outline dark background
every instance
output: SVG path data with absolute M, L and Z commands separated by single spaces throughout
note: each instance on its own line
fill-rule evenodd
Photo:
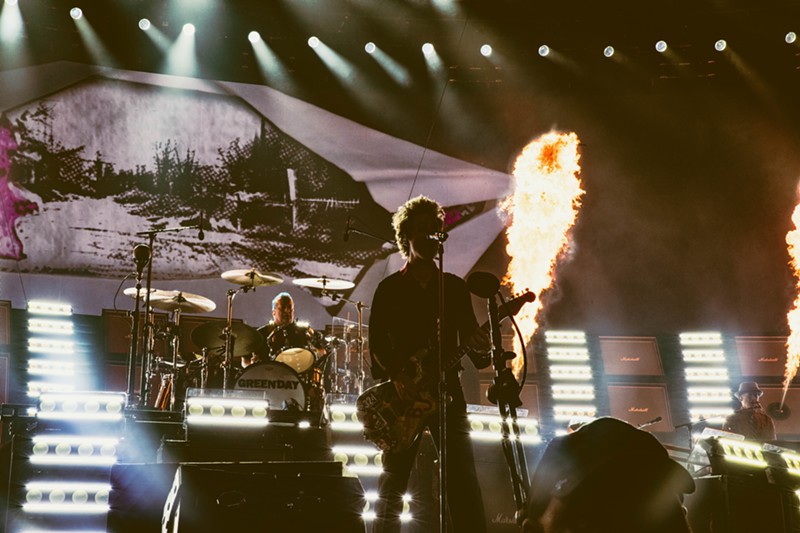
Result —
M 445 4 L 418 0 L 287 1 L 74 1 L 20 1 L 26 34 L 21 45 L 0 47 L 0 69 L 64 60 L 103 64 L 128 69 L 166 73 L 162 54 L 135 24 L 143 16 L 173 41 L 185 21 L 195 23 L 199 77 L 265 84 L 386 133 L 495 170 L 509 172 L 518 153 L 534 137 L 551 130 L 576 132 L 582 143 L 582 179 L 586 193 L 568 261 L 559 268 L 557 289 L 544 311 L 543 325 L 614 335 L 660 334 L 709 328 L 739 335 L 787 335 L 786 315 L 796 295 L 785 242 L 798 196 L 798 47 L 783 41 L 800 11 L 795 2 L 578 2 L 465 1 Z M 289 71 L 285 79 L 263 77 L 246 36 L 257 29 Z M 332 73 L 305 43 L 314 34 L 350 62 L 359 79 L 349 84 Z M 366 41 L 373 41 L 409 71 L 411 84 L 398 87 L 362 49 Z M 79 6 L 108 52 L 101 58 L 89 53 L 67 12 L 71 6 Z M 506 262 L 501 238 L 475 267 L 503 274 Z M 419 48 L 424 41 L 433 43 L 441 55 L 445 71 L 438 77 L 429 73 Z M 483 42 L 493 45 L 496 54 L 489 61 L 477 52 Z M 719 37 L 727 40 L 729 49 L 719 54 L 712 46 Z M 661 38 L 669 44 L 668 54 L 658 54 L 653 45 Z M 603 47 L 612 44 L 618 52 L 612 59 L 603 57 Z M 546 42 L 554 51 L 545 59 L 536 50 Z

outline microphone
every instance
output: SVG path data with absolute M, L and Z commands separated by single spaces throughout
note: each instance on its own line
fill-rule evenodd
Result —
M 204 211 L 201 210 L 199 218 L 198 228 L 199 227 L 198 235 L 198 239 L 202 241 L 204 238 L 203 224 L 204 220 Z
M 428 235 L 427 238 L 434 241 L 441 242 L 445 242 L 449 236 L 448 233 L 444 232 L 435 232 L 433 233 Z
M 347 218 L 346 226 L 343 237 L 343 242 L 348 242 L 349 238 L 350 229 L 351 217 Z
M 477 271 L 479 272 L 474 272 L 467 277 L 467 284 L 470 292 L 482 298 L 490 298 L 499 291 L 500 283 L 499 279 L 491 273 Z
M 651 420 L 638 425 L 636 427 L 640 429 L 646 427 L 653 425 L 661 421 L 663 417 L 659 416 Z
M 151 250 L 149 246 L 144 244 L 137 244 L 134 248 L 133 252 L 135 260 L 136 268 L 137 280 L 141 280 L 143 270 L 149 261 L 151 257 Z

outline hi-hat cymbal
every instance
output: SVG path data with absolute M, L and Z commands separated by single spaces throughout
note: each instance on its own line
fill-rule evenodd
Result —
M 263 352 L 266 348 L 266 342 L 260 333 L 254 328 L 240 322 L 233 322 L 231 330 L 233 343 L 233 357 L 247 356 L 255 352 Z M 225 348 L 225 339 L 224 330 L 227 324 L 223 321 L 216 321 L 203 324 L 195 328 L 191 334 L 192 341 L 198 346 L 208 348 L 209 351 Z
M 349 281 L 333 279 L 326 276 L 322 276 L 317 278 L 304 278 L 293 280 L 294 284 L 302 287 L 334 291 L 343 291 L 351 289 L 356 285 Z
M 198 295 L 179 291 L 155 290 L 150 295 L 150 305 L 155 308 L 170 311 L 174 311 L 179 309 L 183 312 L 194 313 L 203 313 L 212 311 L 216 308 L 216 304 L 211 300 L 205 297 Z
M 253 268 L 248 270 L 231 270 L 222 273 L 221 277 L 228 281 L 239 285 L 257 287 L 281 284 L 284 280 L 279 275 L 270 272 L 262 273 L 257 271 Z

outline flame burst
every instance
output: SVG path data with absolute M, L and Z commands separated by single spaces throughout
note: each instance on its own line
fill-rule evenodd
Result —
M 795 228 L 787 233 L 786 240 L 790 257 L 790 264 L 794 271 L 794 276 L 798 289 L 792 308 L 787 315 L 787 320 L 790 332 L 786 345 L 787 351 L 787 359 L 785 369 L 784 389 L 783 393 L 784 399 L 789 385 L 795 376 L 800 366 L 800 229 L 800 205 L 796 205 L 792 215 L 792 221 Z
M 504 282 L 513 291 L 529 289 L 538 296 L 553 285 L 556 267 L 566 251 L 569 240 L 569 233 L 577 218 L 584 192 L 581 186 L 578 147 L 579 142 L 576 133 L 560 134 L 551 132 L 538 138 L 525 147 L 515 162 L 513 173 L 515 180 L 514 192 L 501 203 L 500 209 L 508 215 L 510 223 L 507 229 L 507 250 L 510 260 Z M 535 319 L 543 304 L 539 297 L 532 305 L 525 305 L 516 318 L 526 345 L 537 330 Z M 514 352 L 518 355 L 512 362 L 513 371 L 519 377 L 523 367 L 522 348 L 516 335 L 514 341 Z

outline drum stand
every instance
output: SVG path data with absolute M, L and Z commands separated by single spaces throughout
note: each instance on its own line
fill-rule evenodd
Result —
M 321 293 L 321 296 L 329 296 L 334 300 L 338 300 L 355 305 L 357 312 L 357 335 L 355 341 L 358 360 L 357 370 L 355 378 L 356 389 L 355 394 L 359 395 L 363 392 L 364 384 L 364 355 L 363 350 L 364 346 L 363 323 L 363 310 L 370 308 L 361 301 L 353 301 L 329 292 L 324 288 Z M 344 381 L 343 389 L 345 394 L 349 394 L 351 390 L 350 386 L 352 377 L 350 351 L 350 342 L 346 341 L 346 346 L 344 363 L 345 369 L 343 381 Z

